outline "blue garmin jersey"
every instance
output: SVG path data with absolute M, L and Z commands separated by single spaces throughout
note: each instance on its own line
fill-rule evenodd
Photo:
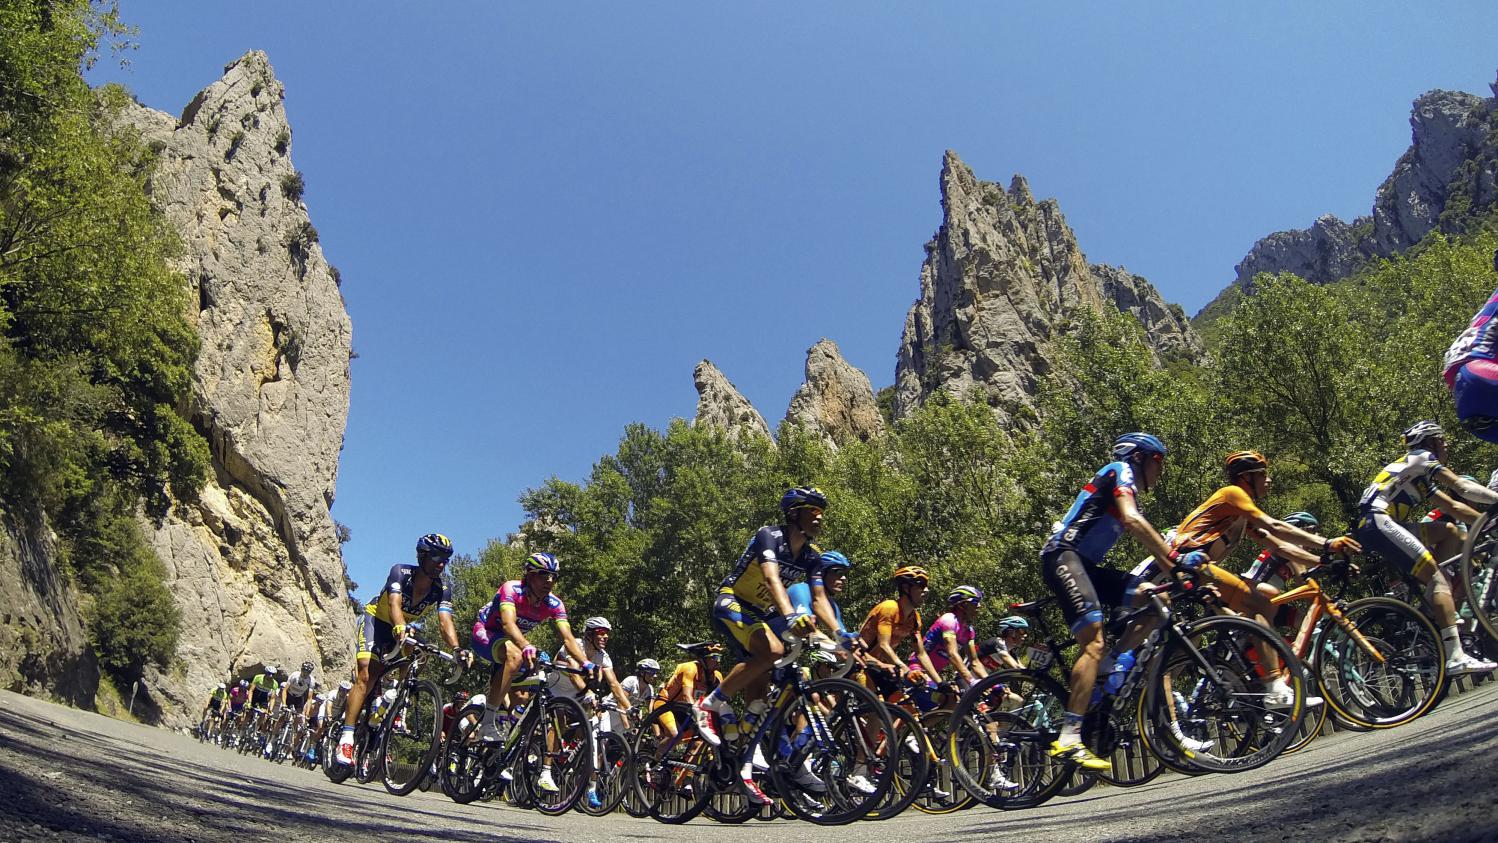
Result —
M 1134 469 L 1126 462 L 1118 461 L 1104 465 L 1083 488 L 1063 518 L 1054 525 L 1054 531 L 1041 552 L 1047 555 L 1064 550 L 1071 550 L 1087 561 L 1097 563 L 1102 559 L 1122 535 L 1123 525 L 1119 519 L 1116 498 L 1121 495 L 1137 495 Z

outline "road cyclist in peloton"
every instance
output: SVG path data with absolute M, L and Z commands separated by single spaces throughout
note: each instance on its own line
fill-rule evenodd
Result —
M 620 684 L 631 704 L 624 704 L 610 693 L 604 700 L 605 704 L 611 707 L 610 730 L 623 733 L 627 731 L 625 712 L 636 706 L 642 707 L 641 716 L 645 713 L 642 708 L 657 696 L 657 682 L 661 669 L 660 662 L 647 656 L 636 663 L 634 672 L 620 680 Z
M 652 710 L 668 706 L 679 706 L 687 712 L 696 701 L 719 686 L 724 678 L 719 668 L 723 645 L 709 641 L 685 644 L 677 643 L 676 647 L 691 658 L 676 665 L 667 681 L 659 691 L 652 706 Z M 674 712 L 667 711 L 661 714 L 658 721 L 667 734 L 674 734 L 677 729 Z
M 244 716 L 252 716 L 257 711 L 264 712 L 266 716 L 259 718 L 256 727 L 256 739 L 269 735 L 271 717 L 278 709 L 280 684 L 276 677 L 278 672 L 274 666 L 266 665 L 261 673 L 257 673 L 251 680 L 249 709 Z
M 1360 545 L 1350 535 L 1328 539 L 1267 515 L 1257 505 L 1271 487 L 1267 459 L 1258 451 L 1244 450 L 1226 455 L 1224 465 L 1228 483 L 1215 491 L 1178 525 L 1168 544 L 1182 558 L 1199 552 L 1206 557 L 1199 566 L 1206 580 L 1214 585 L 1228 608 L 1272 629 L 1275 611 L 1268 597 L 1242 578 L 1220 566 L 1245 536 L 1301 572 L 1320 564 L 1322 556 L 1360 551 Z M 1265 690 L 1264 705 L 1281 709 L 1295 704 L 1294 692 L 1277 654 L 1263 653 L 1264 665 L 1269 681 Z M 1135 572 L 1145 580 L 1158 580 L 1164 572 L 1148 562 Z M 1302 705 L 1320 705 L 1320 698 L 1303 698 Z
M 1101 561 L 1126 530 L 1171 571 L 1178 563 L 1188 570 L 1205 561 L 1205 554 L 1185 559 L 1173 551 L 1137 507 L 1136 495 L 1151 490 L 1162 472 L 1167 449 L 1156 436 L 1136 431 L 1119 436 L 1112 447 L 1112 460 L 1096 472 L 1079 493 L 1040 552 L 1044 584 L 1057 596 L 1062 613 L 1080 649 L 1071 671 L 1066 714 L 1060 735 L 1049 750 L 1051 755 L 1090 770 L 1107 771 L 1112 763 L 1093 754 L 1082 742 L 1080 732 L 1105 651 L 1103 624 L 1107 608 L 1131 603 L 1132 594 L 1126 593 L 1133 580 L 1129 572 L 1099 566 Z M 1139 638 L 1143 635 L 1129 634 L 1125 639 Z
M 1471 656 L 1462 648 L 1451 585 L 1429 548 L 1444 559 L 1461 552 L 1462 536 L 1454 524 L 1437 521 L 1414 523 L 1415 514 L 1433 499 L 1442 510 L 1470 523 L 1478 514 L 1467 503 L 1487 508 L 1498 504 L 1498 494 L 1477 483 L 1462 479 L 1443 464 L 1448 453 L 1444 431 L 1435 421 L 1421 420 L 1403 432 L 1406 454 L 1383 468 L 1362 494 L 1356 534 L 1364 544 L 1404 574 L 1410 575 L 1425 586 L 1441 635 L 1448 675 L 1492 672 L 1498 664 Z
M 907 565 L 896 567 L 890 576 L 896 590 L 896 597 L 881 601 L 871 608 L 860 627 L 860 634 L 865 650 L 865 675 L 873 690 L 889 701 L 897 701 L 904 693 L 902 679 L 907 678 L 913 681 L 916 677 L 933 684 L 939 673 L 925 648 L 919 609 L 929 588 L 929 573 L 921 566 Z M 909 662 L 898 655 L 897 650 L 906 639 L 913 643 L 913 652 Z
M 1453 342 L 1446 353 L 1443 363 L 1443 378 L 1451 392 L 1460 423 L 1465 430 L 1484 441 L 1498 444 L 1498 323 L 1493 322 L 1498 313 L 1498 290 L 1495 291 L 1471 320 L 1468 327 Z M 1498 274 L 1498 250 L 1493 255 L 1493 271 Z
M 553 695 L 579 700 L 585 714 L 592 718 L 598 714 L 600 702 L 593 687 L 601 688 L 627 711 L 632 700 L 616 677 L 612 660 L 606 649 L 612 630 L 611 622 L 601 615 L 585 619 L 582 639 L 584 661 L 576 662 L 570 657 L 565 646 L 553 658 L 553 663 L 573 667 L 585 667 L 589 672 L 588 677 L 556 671 L 548 675 L 548 684 Z M 597 779 L 600 772 L 595 765 L 585 798 L 591 808 L 598 808 L 602 805 L 597 789 Z
M 521 670 L 529 671 L 536 663 L 538 651 L 525 635 L 547 621 L 554 624 L 565 651 L 574 662 L 590 673 L 595 668 L 572 633 L 564 601 L 553 591 L 560 575 L 560 562 L 553 553 L 537 552 L 527 557 L 521 579 L 507 581 L 501 585 L 492 599 L 480 610 L 473 626 L 472 646 L 478 657 L 492 664 L 480 730 L 481 740 L 491 743 L 502 743 L 513 720 L 510 686 Z M 557 792 L 549 763 L 545 763 L 535 784 L 542 791 Z M 503 770 L 500 777 L 509 780 L 510 770 Z
M 821 551 L 814 543 L 822 528 L 822 516 L 829 503 L 825 495 L 814 487 L 796 487 L 784 492 L 780 504 L 785 523 L 759 528 L 728 576 L 723 581 L 711 615 L 713 627 L 728 638 L 739 659 L 720 685 L 690 708 L 701 737 L 714 747 L 722 744 L 714 718 L 732 714 L 731 697 L 741 692 L 750 701 L 764 699 L 773 664 L 786 653 L 780 636 L 787 632 L 806 636 L 816 629 L 816 616 L 822 613 L 795 615 L 785 587 L 820 574 Z M 770 802 L 750 776 L 741 776 L 744 789 L 757 805 Z M 798 784 L 813 790 L 815 774 L 806 768 L 796 774 Z
M 1015 654 L 1022 651 L 1028 638 L 1030 626 L 1026 618 L 1015 615 L 1003 618 L 998 623 L 999 634 L 979 644 L 977 648 L 977 655 L 982 665 L 989 671 L 1012 669 L 1025 669 Z
M 299 670 L 289 675 L 286 681 L 280 685 L 278 715 L 272 729 L 273 735 L 287 719 L 295 719 L 299 713 L 305 717 L 309 715 L 309 701 L 320 684 L 314 675 L 314 664 L 310 661 L 304 661 Z
M 956 674 L 962 688 L 970 687 L 978 678 L 987 676 L 988 671 L 982 664 L 977 651 L 975 623 L 977 612 L 984 595 L 978 587 L 970 585 L 958 585 L 947 596 L 948 611 L 935 620 L 924 636 L 923 647 L 932 666 L 938 673 L 930 678 L 939 681 L 942 673 L 950 666 Z M 913 653 L 907 664 L 911 671 L 923 667 Z
M 416 565 L 398 564 L 391 568 L 379 595 L 366 606 L 359 632 L 356 656 L 357 674 L 348 693 L 335 761 L 343 765 L 352 765 L 355 724 L 370 690 L 378 687 L 387 657 L 398 654 L 407 634 L 407 624 L 421 618 L 435 607 L 442 640 L 457 653 L 465 665 L 472 662 L 471 654 L 460 649 L 452 617 L 452 586 L 443 573 L 453 553 L 451 541 L 443 534 L 431 533 L 421 537 L 416 544 Z

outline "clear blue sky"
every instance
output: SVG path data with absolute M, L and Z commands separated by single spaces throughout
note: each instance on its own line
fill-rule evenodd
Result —
M 306 199 L 328 258 L 339 267 L 354 328 L 353 398 L 334 515 L 354 531 L 345 551 L 351 575 L 369 593 L 390 563 L 409 559 L 417 535 L 438 529 L 469 554 L 520 524 L 517 495 L 553 475 L 580 481 L 633 420 L 658 426 L 695 412 L 692 366 L 711 358 L 775 425 L 802 379 L 805 350 L 827 336 L 880 387 L 891 384 L 904 315 L 917 294 L 922 247 L 940 223 L 938 175 L 943 150 L 954 149 L 985 181 L 1025 174 L 1038 197 L 1056 197 L 1090 261 L 1126 265 L 1193 314 L 1229 281 L 1255 239 L 1335 212 L 1346 220 L 1369 211 L 1375 189 L 1408 145 L 1410 100 L 1433 87 L 1486 94 L 1498 68 L 1498 5 L 1491 3 L 744 3 L 237 2 L 122 0 L 123 16 L 142 30 L 128 72 L 103 62 L 93 78 L 122 81 L 146 104 L 174 114 L 244 51 L 265 49 L 286 89 L 295 164 L 306 174 Z

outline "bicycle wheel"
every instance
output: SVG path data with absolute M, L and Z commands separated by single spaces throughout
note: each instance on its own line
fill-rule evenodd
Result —
M 1208 772 L 1240 772 L 1260 767 L 1279 755 L 1294 739 L 1303 717 L 1306 694 L 1303 668 L 1281 636 L 1260 624 L 1238 617 L 1211 616 L 1186 624 L 1180 637 L 1171 638 L 1166 647 L 1153 661 L 1145 692 L 1145 705 L 1154 724 L 1153 737 L 1192 767 Z M 1294 696 L 1288 707 L 1271 707 L 1265 703 L 1269 682 L 1266 666 L 1272 654 L 1278 658 Z
M 352 766 L 339 764 L 336 760 L 337 748 L 341 735 L 342 723 L 334 722 L 329 725 L 322 739 L 319 752 L 322 771 L 331 782 L 338 784 L 347 780 L 353 771 Z
M 630 749 L 623 735 L 613 732 L 601 732 L 595 735 L 595 774 L 591 786 L 599 798 L 599 804 L 595 806 L 586 798 L 579 801 L 578 806 L 584 813 L 594 816 L 604 816 L 616 810 L 629 787 Z
M 947 758 L 957 782 L 979 801 L 991 807 L 1005 809 L 1032 807 L 1051 799 L 1068 782 L 1070 764 L 1050 757 L 1049 751 L 1064 722 L 1067 692 L 1051 677 L 1018 669 L 993 672 L 973 685 L 962 696 L 952 714 L 952 725 L 947 738 Z M 975 754 L 970 750 L 976 743 L 989 747 L 989 752 Z
M 1283 754 L 1291 754 L 1306 747 L 1321 735 L 1331 707 L 1325 701 L 1326 696 L 1323 691 L 1314 671 L 1309 671 L 1306 676 L 1307 696 L 1320 696 L 1323 700 L 1321 704 L 1313 707 L 1308 706 L 1294 740 L 1283 750 Z
M 1467 607 L 1491 639 L 1498 640 L 1498 518 L 1493 513 L 1484 511 L 1468 530 L 1459 566 L 1462 585 Z
M 894 728 L 884 740 L 894 743 L 894 751 L 898 753 L 894 774 L 893 784 L 878 807 L 868 815 L 869 819 L 885 819 L 899 815 L 926 790 L 935 754 L 928 738 L 915 715 L 901 707 L 885 704 Z
M 1323 696 L 1341 718 L 1369 729 L 1391 728 L 1423 715 L 1437 704 L 1446 683 L 1444 651 L 1437 630 L 1427 617 L 1406 603 L 1389 597 L 1372 597 L 1352 602 L 1343 613 L 1348 626 L 1329 622 L 1314 642 L 1315 664 L 1325 692 Z
M 926 783 L 912 804 L 920 812 L 936 815 L 948 814 L 969 807 L 977 801 L 954 778 L 952 765 L 947 756 L 948 735 L 951 711 L 934 710 L 923 713 L 920 718 L 921 725 L 935 754 Z M 991 750 L 986 740 L 975 739 L 960 749 L 962 757 L 969 759 L 966 763 L 980 769 L 986 768 L 991 762 Z M 967 735 L 976 736 L 977 730 L 968 730 Z
M 654 819 L 667 824 L 685 823 L 702 812 L 712 794 L 711 773 L 718 762 L 715 748 L 701 738 L 687 705 L 666 705 L 651 712 L 640 725 L 631 750 L 634 760 L 631 783 L 641 806 Z
M 1088 774 L 1098 780 L 1119 787 L 1136 787 L 1152 781 L 1166 768 L 1144 739 L 1139 714 L 1144 696 L 1141 689 L 1137 689 L 1126 699 L 1113 698 L 1109 703 L 1106 712 L 1098 715 L 1099 728 L 1090 736 L 1084 723 L 1084 737 L 1102 757 L 1108 758 L 1112 765 L 1109 771 Z
M 776 791 L 799 817 L 820 825 L 841 825 L 863 817 L 876 808 L 893 782 L 898 750 L 884 739 L 894 731 L 884 703 L 865 687 L 846 679 L 821 679 L 806 686 L 805 693 L 794 696 L 789 703 L 777 710 L 769 731 L 770 777 Z
M 430 773 L 439 747 L 442 722 L 442 703 L 439 689 L 433 681 L 421 681 L 403 687 L 385 715 L 386 728 L 382 730 L 377 748 L 383 772 L 382 784 L 391 795 L 404 796 L 415 790 Z
M 1079 795 L 1093 788 L 1098 783 L 1099 779 L 1095 774 L 1078 769 L 1073 771 L 1065 786 L 1058 792 L 1058 796 L 1065 798 Z
M 525 780 L 536 800 L 535 809 L 544 814 L 557 815 L 568 812 L 583 795 L 589 783 L 593 766 L 593 739 L 591 726 L 580 704 L 572 698 L 553 697 L 547 701 L 542 717 L 535 721 L 528 735 L 524 736 L 524 759 Z M 544 789 L 539 785 L 545 771 L 550 771 L 555 790 Z

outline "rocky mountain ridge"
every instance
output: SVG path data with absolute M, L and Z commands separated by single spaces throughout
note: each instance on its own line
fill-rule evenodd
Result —
M 1370 260 L 1392 256 L 1416 244 L 1433 231 L 1462 234 L 1471 222 L 1498 209 L 1498 84 L 1489 85 L 1494 96 L 1486 98 L 1468 93 L 1437 90 L 1420 95 L 1413 103 L 1410 117 L 1411 143 L 1377 191 L 1370 213 L 1347 223 L 1333 215 L 1321 216 L 1307 229 L 1276 232 L 1258 240 L 1235 269 L 1235 280 L 1197 315 L 1197 320 L 1216 318 L 1236 295 L 1251 291 L 1253 279 L 1261 273 L 1292 273 L 1312 283 L 1328 283 L 1351 275 Z

